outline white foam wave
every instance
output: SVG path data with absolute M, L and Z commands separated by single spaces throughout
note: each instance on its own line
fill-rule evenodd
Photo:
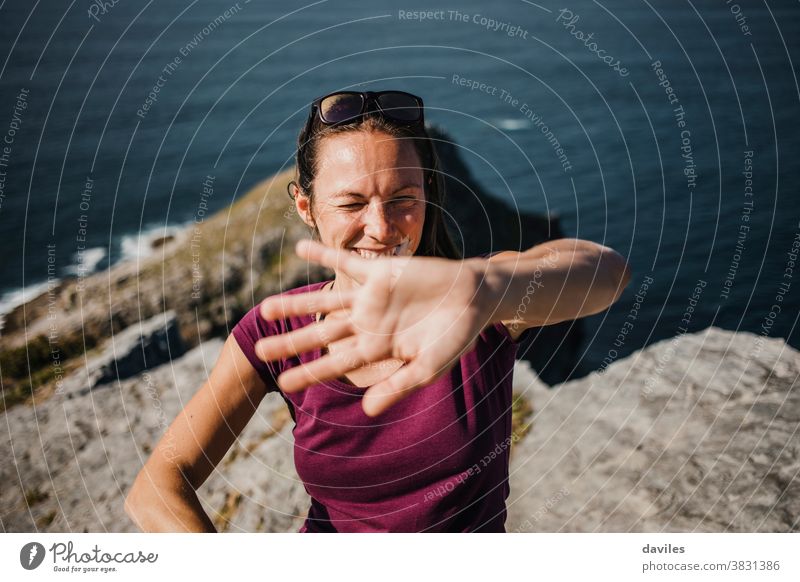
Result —
M 530 126 L 530 124 L 527 120 L 523 119 L 513 118 L 505 118 L 494 121 L 495 126 L 502 130 L 507 131 L 515 131 L 524 129 Z
M 154 241 L 160 238 L 172 235 L 177 235 L 186 225 L 175 225 L 169 226 L 159 225 L 157 226 L 147 227 L 136 233 L 123 236 L 120 241 L 121 255 L 120 261 L 145 258 L 152 255 L 158 249 L 154 249 L 152 245 Z
M 73 256 L 74 263 L 65 268 L 65 272 L 77 276 L 81 275 L 86 276 L 90 275 L 96 270 L 97 266 L 107 255 L 107 249 L 103 247 L 92 247 L 75 253 Z
M 35 298 L 40 295 L 48 289 L 48 285 L 57 285 L 60 279 L 52 279 L 49 281 L 44 281 L 26 286 L 20 289 L 13 290 L 5 293 L 0 296 L 0 330 L 2 330 L 4 325 L 4 316 L 11 312 L 17 307 Z

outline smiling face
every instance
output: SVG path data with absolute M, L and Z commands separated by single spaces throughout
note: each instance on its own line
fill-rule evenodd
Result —
M 425 213 L 424 176 L 419 158 L 409 140 L 398 139 L 379 131 L 349 131 L 328 136 L 320 142 L 318 170 L 313 183 L 313 196 L 297 195 L 295 201 L 299 215 L 310 226 L 317 228 L 322 243 L 333 248 L 350 250 L 370 259 L 382 255 L 413 256 L 421 242 Z

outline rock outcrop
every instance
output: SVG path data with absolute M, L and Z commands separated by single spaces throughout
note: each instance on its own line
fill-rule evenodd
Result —
M 100 532 L 137 531 L 123 509 L 124 498 L 140 469 L 170 423 L 207 378 L 220 353 L 224 341 L 216 338 L 197 346 L 179 358 L 125 380 L 90 387 L 85 374 L 76 374 L 63 381 L 62 390 L 37 406 L 15 406 L 4 413 L 10 430 L 0 435 L 0 477 L 5 485 L 0 491 L 0 521 L 3 531 Z M 278 394 L 270 394 L 264 401 L 238 440 L 198 493 L 205 510 L 216 519 L 219 529 L 227 531 L 290 531 L 299 529 L 307 510 L 307 496 L 294 471 L 292 450 L 291 421 L 285 404 Z
M 118 379 L 122 380 L 131 377 L 146 369 L 153 368 L 179 357 L 185 352 L 185 347 L 177 326 L 177 319 L 174 311 L 169 311 L 133 325 L 112 337 L 100 357 L 93 360 L 93 369 L 89 369 L 89 382 L 92 387 Z
M 800 391 L 797 386 L 800 369 L 800 353 L 780 339 L 768 339 L 748 333 L 735 333 L 712 327 L 698 333 L 664 340 L 611 365 L 604 374 L 596 373 L 549 390 L 533 381 L 529 390 L 535 410 L 531 432 L 514 448 L 507 531 L 584 532 L 800 532 Z
M 534 376 L 525 362 L 516 364 L 515 391 L 533 403 L 532 427 L 513 447 L 507 531 L 741 531 L 788 532 L 800 529 L 800 392 L 794 387 L 800 373 L 800 354 L 780 340 L 712 328 L 661 342 L 610 365 L 605 372 L 549 388 Z M 10 431 L 0 437 L 0 523 L 4 531 L 136 531 L 123 510 L 124 497 L 140 468 L 172 419 L 205 381 L 220 352 L 223 340 L 213 339 L 190 350 L 184 356 L 130 378 L 89 389 L 85 373 L 67 377 L 60 392 L 34 406 L 16 406 L 3 413 Z M 309 501 L 293 467 L 291 420 L 281 397 L 273 393 L 266 398 L 238 440 L 198 493 L 202 503 L 220 529 L 227 531 L 296 531 L 303 522 Z

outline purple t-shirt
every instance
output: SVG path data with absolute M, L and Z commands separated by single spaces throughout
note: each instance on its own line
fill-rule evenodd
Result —
M 503 323 L 496 323 L 483 330 L 474 349 L 464 354 L 450 372 L 436 381 L 421 388 L 377 417 L 371 418 L 362 411 L 361 398 L 366 389 L 336 379 L 315 384 L 298 393 L 283 394 L 296 423 L 293 430 L 295 467 L 312 501 L 302 532 L 504 532 L 512 417 L 512 371 L 518 345 L 528 330 L 515 343 Z M 321 357 L 321 349 L 275 362 L 264 362 L 254 354 L 254 344 L 260 338 L 297 329 L 315 322 L 315 314 L 268 322 L 260 316 L 257 304 L 231 330 L 240 348 L 271 391 L 280 391 L 275 379 L 287 369 Z M 321 289 L 325 281 L 285 291 L 286 295 Z

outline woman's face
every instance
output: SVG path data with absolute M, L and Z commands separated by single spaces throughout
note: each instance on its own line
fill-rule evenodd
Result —
M 368 258 L 384 255 L 412 256 L 420 245 L 425 214 L 424 176 L 419 158 L 409 140 L 397 139 L 384 133 L 373 131 L 351 131 L 324 138 L 320 144 L 318 172 L 314 180 L 313 208 L 306 196 L 295 196 L 298 212 L 306 223 L 317 228 L 322 243 L 333 248 L 346 249 Z

